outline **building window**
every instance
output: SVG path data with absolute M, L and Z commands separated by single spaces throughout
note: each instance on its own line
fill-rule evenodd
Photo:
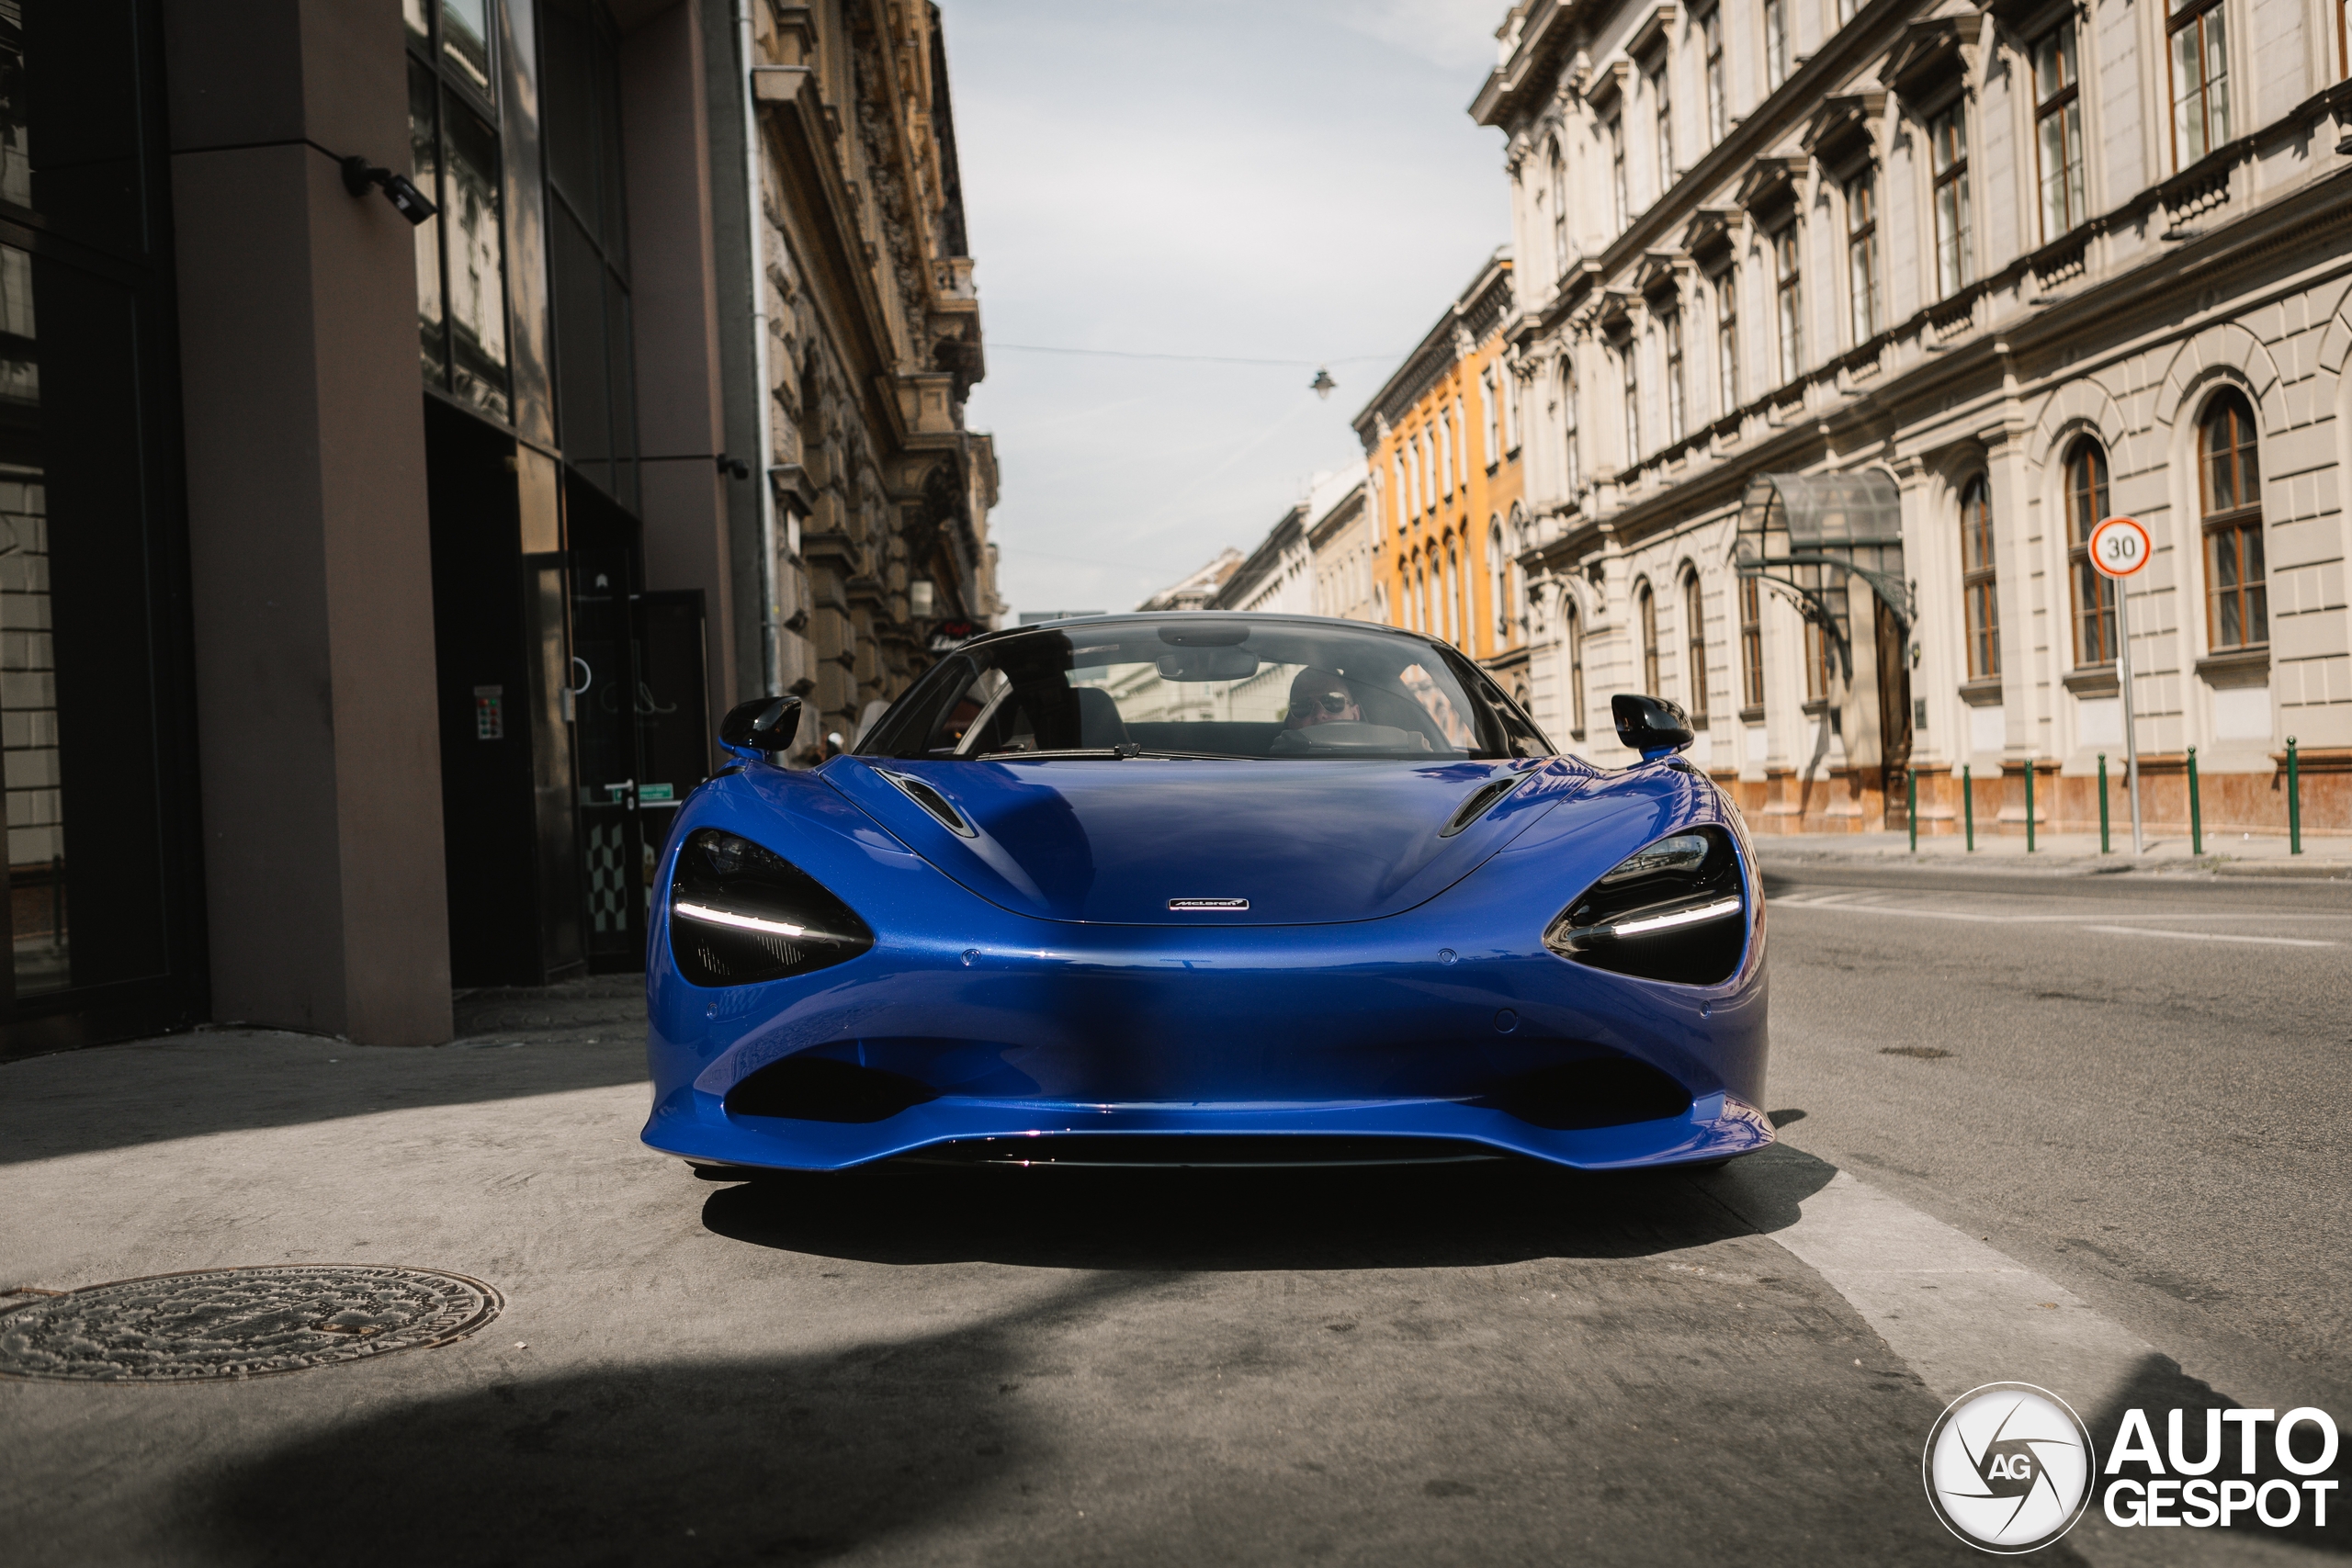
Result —
M 1560 590 L 1569 667 L 1567 712 L 1572 739 L 1582 740 L 1586 733 L 1586 705 L 1583 628 L 1578 606 L 1565 587 Z
M 440 207 L 440 214 L 415 230 L 420 344 L 424 380 L 503 422 L 510 416 L 502 199 L 503 175 L 499 136 L 489 112 L 487 42 L 456 7 L 437 7 L 443 47 L 435 52 L 413 22 L 408 80 L 413 180 Z
M 1465 629 L 1461 613 L 1461 578 L 1457 550 L 1450 540 L 1445 549 L 1442 586 L 1445 640 L 1458 647 L 1464 646 Z
M 1667 401 L 1667 439 L 1669 444 L 1679 443 L 1683 438 L 1686 422 L 1683 338 L 1681 314 L 1679 310 L 1664 316 L 1660 325 L 1664 340 Z
M 1738 407 L 1737 279 L 1736 268 L 1727 270 L 1716 287 L 1716 333 L 1719 415 L 1727 415 Z
M 2042 241 L 2049 243 L 2087 219 L 2084 185 L 2084 152 L 2075 29 L 2071 21 L 2052 30 L 2032 47 Z
M 1677 171 L 1672 128 L 1671 107 L 1667 62 L 1663 58 L 1658 67 L 1649 79 L 1655 111 L 1655 150 L 1657 175 L 1657 193 L 1661 197 L 1673 185 Z
M 1765 61 L 1768 91 L 1776 90 L 1788 78 L 1790 67 L 1790 46 L 1788 19 L 1788 0 L 1764 0 Z
M 1636 590 L 1636 621 L 1640 653 L 1643 693 L 1655 695 L 1660 690 L 1660 650 L 1658 641 L 1655 593 L 1645 581 Z
M 1559 363 L 1558 376 L 1563 418 L 1563 446 L 1565 494 L 1573 499 L 1581 484 L 1577 389 L 1572 360 L 1564 356 Z
M 2187 168 L 2232 138 L 2224 17 L 2221 0 L 2188 0 L 2177 8 L 2170 22 L 2171 47 L 2169 56 L 2173 112 L 2173 142 L 2177 168 Z
M 1555 273 L 1565 272 L 1570 258 L 1567 220 L 1568 214 L 1567 187 L 1564 159 L 1555 139 L 1550 145 L 1548 165 L 1553 212 L 1552 228 Z
M 558 434 L 568 464 L 629 507 L 638 505 L 639 487 L 630 271 L 627 240 L 619 39 L 605 7 L 563 1 L 540 6 L 549 284 Z
M 1766 701 L 1761 638 L 1760 585 L 1758 577 L 1741 576 L 1738 581 L 1743 707 L 1752 715 L 1760 716 Z
M 1392 492 L 1391 503 L 1396 529 L 1401 535 L 1407 527 L 1409 515 L 1409 500 L 1401 452 L 1392 457 L 1389 489 Z
M 1836 676 L 1836 640 L 1831 626 L 1809 615 L 1804 623 L 1805 632 L 1807 703 L 1826 702 L 1834 687 Z M 1815 569 L 1811 572 L 1816 589 L 1820 588 L 1821 570 Z
M 1496 467 L 1500 459 L 1502 443 L 1499 368 L 1491 367 L 1482 373 L 1479 383 L 1480 410 L 1486 467 L 1490 469 Z
M 1506 557 L 1500 519 L 1491 519 L 1487 541 L 1487 581 L 1492 644 L 1498 649 L 1510 641 L 1510 603 L 1506 589 Z
M 2077 668 L 2111 664 L 2117 657 L 2114 583 L 2097 570 L 2090 558 L 2088 546 L 2091 532 L 2109 513 L 2108 463 L 2101 446 L 2093 438 L 2082 437 L 2070 448 L 2064 466 L 2065 504 L 2075 628 L 2075 650 Z
M 1854 340 L 1858 345 L 1876 336 L 1882 324 L 1874 175 L 1867 171 L 1847 184 L 1845 190 L 1849 234 L 1849 290 Z
M 1851 22 L 1859 7 L 1859 0 L 1836 0 L 1836 12 L 1838 23 L 1840 28 Z
M 1793 219 L 1770 240 L 1776 271 L 1776 287 L 1781 376 L 1783 381 L 1794 380 L 1802 370 L 1802 321 L 1803 301 L 1798 224 Z
M 1616 231 L 1622 233 L 1630 224 L 1630 201 L 1622 113 L 1608 121 L 1607 133 L 1611 156 L 1612 209 Z
M 1452 421 L 1442 409 L 1435 425 L 1435 445 L 1438 471 L 1436 491 L 1442 499 L 1451 500 L 1454 488 L 1454 465 Z
M 1723 39 L 1722 8 L 1719 3 L 1700 19 L 1709 145 L 1719 143 L 1727 133 L 1727 108 Z
M 1686 572 L 1682 586 L 1682 611 L 1684 621 L 1688 690 L 1686 704 L 1694 728 L 1702 729 L 1707 727 L 1708 691 L 1703 615 L 1703 596 L 1701 580 L 1695 569 Z
M 1637 461 L 1643 449 L 1641 431 L 1637 343 L 1630 334 L 1620 352 L 1623 375 L 1623 417 L 1626 446 L 1623 465 L 1629 468 Z
M 2267 592 L 2256 440 L 2252 410 L 2242 394 L 2226 390 L 2213 400 L 2199 428 L 2199 458 L 2207 583 L 2209 648 L 2217 652 L 2267 644 Z
M 1498 389 L 1500 392 L 1503 449 L 1506 456 L 1517 451 L 1521 443 L 1518 414 L 1520 390 L 1517 377 L 1510 366 L 1505 364 L 1498 371 Z
M 1939 292 L 1948 298 L 1973 282 L 1973 260 L 1971 251 L 1971 209 L 1965 121 L 1964 100 L 1956 98 L 1952 105 L 1932 118 L 1928 128 L 1931 149 Z
M 1967 644 L 1967 671 L 1970 681 L 1990 680 L 2000 674 L 1995 552 L 1988 482 L 1979 475 L 1963 487 L 1961 502 L 1961 524 L 1964 613 Z

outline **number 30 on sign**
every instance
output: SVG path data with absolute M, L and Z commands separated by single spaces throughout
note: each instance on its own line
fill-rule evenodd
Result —
M 2128 578 L 2145 568 L 2152 553 L 2151 538 L 2146 529 L 2133 518 L 2114 515 L 2100 522 L 2090 534 L 2089 556 L 2098 571 L 2111 579 Z

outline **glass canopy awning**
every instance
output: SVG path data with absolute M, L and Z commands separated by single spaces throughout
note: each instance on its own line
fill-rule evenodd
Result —
M 1822 626 L 1834 641 L 1844 673 L 1850 680 L 1852 667 L 1845 595 L 1828 593 L 1838 582 L 1830 574 L 1860 579 L 1887 605 L 1906 639 L 1914 620 L 1913 594 L 1904 573 L 1900 496 L 1894 479 L 1878 469 L 1817 475 L 1766 474 L 1752 479 L 1743 497 L 1732 554 L 1737 574 L 1758 579 L 1792 598 L 1806 619 Z

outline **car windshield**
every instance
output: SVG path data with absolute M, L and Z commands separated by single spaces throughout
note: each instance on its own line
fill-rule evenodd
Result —
M 936 665 L 890 708 L 854 749 L 858 754 L 899 759 L 977 760 L 1023 756 L 1150 755 L 1227 758 L 1402 758 L 1495 759 L 1552 755 L 1552 747 L 1484 671 L 1457 654 L 1417 637 L 1375 628 L 1255 616 L 1190 614 L 1044 626 L 968 646 Z

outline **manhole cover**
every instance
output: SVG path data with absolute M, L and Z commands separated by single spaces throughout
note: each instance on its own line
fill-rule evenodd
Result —
M 177 1382 L 254 1376 L 305 1369 L 448 1342 L 482 1327 L 503 1308 L 501 1297 L 487 1284 L 452 1273 L 390 1266 L 319 1265 L 255 1267 L 181 1273 L 106 1283 L 0 1308 L 0 1375 L 56 1380 Z

